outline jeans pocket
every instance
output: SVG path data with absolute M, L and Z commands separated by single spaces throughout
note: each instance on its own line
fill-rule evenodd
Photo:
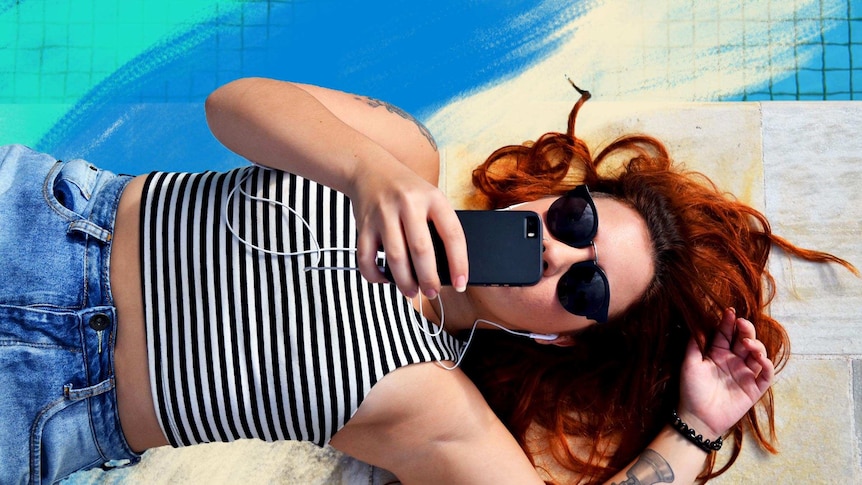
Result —
M 99 450 L 91 424 L 89 404 L 87 400 L 71 401 L 65 399 L 54 402 L 40 414 L 32 429 L 30 452 L 31 470 L 35 479 L 37 469 L 43 483 L 54 483 L 76 472 L 93 468 L 99 466 L 107 461 Z
M 87 374 L 83 353 L 75 348 L 74 342 L 77 331 L 67 325 L 54 325 L 39 318 L 46 312 L 24 309 L 25 314 L 16 317 L 9 307 L 0 307 L 0 328 L 0 436 L 3 440 L 0 449 L 0 483 L 39 483 L 40 479 L 50 484 L 61 477 L 99 461 L 100 453 L 91 451 L 96 449 L 92 421 L 89 417 L 89 400 L 74 401 L 67 396 L 66 388 L 70 382 L 86 383 Z
M 55 210 L 68 219 L 78 219 L 87 216 L 88 207 L 94 191 L 97 186 L 99 177 L 103 172 L 91 164 L 83 160 L 73 160 L 65 163 L 60 163 L 51 170 L 45 182 L 45 194 L 46 198 Z

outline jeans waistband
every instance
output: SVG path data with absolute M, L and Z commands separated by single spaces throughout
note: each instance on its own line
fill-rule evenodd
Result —
M 78 231 L 94 237 L 103 243 L 107 243 L 111 241 L 113 228 L 115 223 L 118 204 L 123 191 L 133 177 L 126 175 L 115 175 L 109 172 L 102 172 L 104 176 L 111 177 L 98 188 L 92 199 L 92 205 L 89 217 L 70 223 L 69 231 Z
M 70 221 L 67 228 L 69 234 L 77 233 L 88 238 L 86 253 L 86 306 L 105 305 L 114 305 L 110 290 L 110 260 L 111 246 L 119 201 L 124 189 L 134 177 L 126 175 L 116 175 L 108 171 L 99 170 L 82 160 L 75 160 L 68 162 L 59 162 L 52 169 L 52 175 L 47 176 L 45 190 L 49 190 L 59 171 L 76 169 L 66 165 L 81 165 L 87 168 L 78 169 L 80 173 L 88 174 L 92 170 L 98 177 L 95 182 L 88 184 L 82 181 L 82 185 L 91 186 L 93 190 L 88 209 Z
M 87 291 L 86 306 L 76 313 L 84 340 L 84 354 L 89 376 L 86 387 L 69 385 L 64 388 L 64 396 L 70 401 L 92 398 L 97 399 L 100 412 L 91 414 L 97 440 L 102 450 L 111 450 L 109 457 L 130 464 L 136 463 L 141 458 L 129 448 L 122 434 L 117 412 L 114 373 L 114 347 L 117 329 L 117 315 L 110 289 L 110 257 L 118 205 L 124 189 L 134 177 L 98 170 L 99 178 L 95 184 L 88 211 L 69 223 L 68 232 L 88 235 L 85 266 Z M 87 163 L 78 159 L 67 163 Z

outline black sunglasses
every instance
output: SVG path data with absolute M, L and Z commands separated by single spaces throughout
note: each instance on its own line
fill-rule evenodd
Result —
M 570 313 L 595 320 L 601 324 L 607 321 L 609 305 L 609 284 L 606 274 L 598 265 L 598 257 L 594 240 L 598 225 L 598 219 L 595 205 L 588 189 L 585 185 L 580 185 L 571 190 L 552 203 L 547 213 L 547 230 L 557 239 L 570 246 L 578 248 L 592 246 L 594 250 L 595 260 L 575 263 L 560 279 L 557 286 L 557 296 L 563 307 Z

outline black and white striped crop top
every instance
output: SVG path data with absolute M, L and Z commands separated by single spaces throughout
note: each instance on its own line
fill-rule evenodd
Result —
M 283 202 L 307 221 L 321 247 L 356 248 L 356 230 L 349 199 L 341 193 L 301 177 L 258 167 L 246 167 L 223 173 L 152 173 L 146 180 L 141 211 L 141 250 L 143 291 L 150 376 L 156 411 L 162 429 L 172 446 L 245 438 L 310 441 L 323 446 L 350 419 L 377 381 L 395 369 L 408 364 L 441 360 L 455 360 L 463 343 L 443 332 L 424 319 L 393 285 L 370 284 L 356 271 L 332 270 L 305 270 L 310 266 L 340 267 L 355 266 L 353 254 L 342 251 L 325 253 L 300 256 L 282 256 L 271 254 L 300 251 L 315 247 L 303 222 L 280 205 L 253 200 L 249 194 Z M 228 195 L 238 183 L 247 194 Z M 229 230 L 226 216 L 237 235 Z

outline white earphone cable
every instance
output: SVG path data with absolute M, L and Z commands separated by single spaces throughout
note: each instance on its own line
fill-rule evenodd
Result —
M 339 270 L 354 271 L 359 269 L 355 267 L 334 267 L 318 266 L 322 258 L 322 252 L 346 252 L 352 254 L 357 253 L 355 248 L 322 247 L 317 240 L 310 225 L 295 209 L 280 201 L 250 194 L 241 187 L 251 174 L 250 170 L 255 167 L 247 167 L 236 184 L 229 192 L 226 198 L 225 209 L 225 219 L 227 228 L 231 234 L 248 247 L 270 255 L 291 257 L 309 255 L 316 255 L 316 259 L 311 266 L 304 268 L 305 271 L 316 270 Z M 236 193 L 254 201 L 278 206 L 286 210 L 303 224 L 313 245 L 312 249 L 301 250 L 292 252 L 273 250 L 256 245 L 240 235 L 231 222 L 228 211 L 232 201 Z
M 228 193 L 225 204 L 225 220 L 228 231 L 242 243 L 251 248 L 275 256 L 293 257 L 308 255 L 317 255 L 316 259 L 311 266 L 304 268 L 305 271 L 316 270 L 332 270 L 357 271 L 357 267 L 336 267 L 316 266 L 321 262 L 323 252 L 347 252 L 351 254 L 356 254 L 356 248 L 321 247 L 310 225 L 295 209 L 280 201 L 250 194 L 242 188 L 242 184 L 249 178 L 252 167 L 247 167 L 235 186 Z M 254 201 L 278 206 L 286 210 L 303 224 L 313 245 L 313 249 L 308 249 L 290 252 L 273 250 L 256 245 L 240 235 L 231 222 L 228 212 L 231 202 L 237 193 L 249 199 Z M 448 366 L 438 359 L 435 363 L 446 370 L 453 370 L 459 367 L 473 339 L 479 323 L 485 323 L 496 327 L 511 334 L 545 340 L 554 340 L 558 335 L 546 335 L 523 332 L 512 330 L 494 322 L 483 319 L 476 319 L 472 325 L 468 339 L 462 348 L 453 366 Z M 445 322 L 445 312 L 441 296 L 439 294 L 436 299 L 439 303 L 440 311 L 440 324 L 436 331 L 427 330 L 411 313 L 411 322 L 419 331 L 432 338 L 436 338 L 444 332 Z M 424 320 L 423 301 L 420 295 L 418 311 Z

